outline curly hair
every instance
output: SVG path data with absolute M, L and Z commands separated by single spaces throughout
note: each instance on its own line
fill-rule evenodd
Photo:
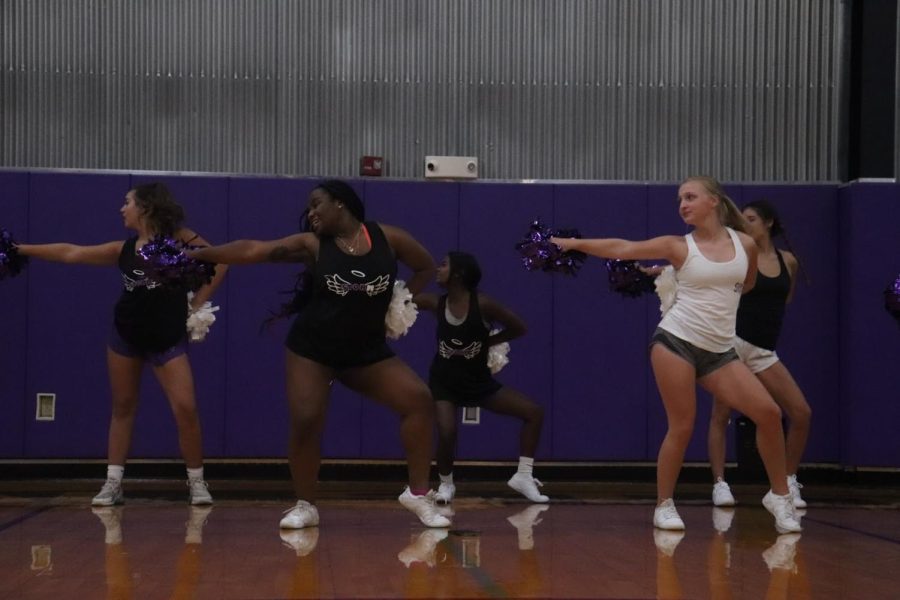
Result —
M 165 184 L 158 182 L 135 186 L 131 191 L 134 192 L 135 203 L 143 213 L 150 227 L 154 233 L 168 237 L 172 237 L 181 226 L 185 219 L 185 213 L 182 207 L 176 202 Z

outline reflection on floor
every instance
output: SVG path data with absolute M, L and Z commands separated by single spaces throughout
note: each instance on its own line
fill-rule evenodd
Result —
M 895 506 L 810 506 L 803 518 L 804 533 L 779 536 L 753 492 L 743 491 L 737 508 L 720 510 L 698 500 L 678 505 L 687 528 L 685 532 L 655 531 L 651 525 L 652 503 L 581 497 L 536 506 L 510 497 L 463 496 L 444 509 L 454 520 L 450 529 L 426 529 L 394 500 L 326 499 L 320 503 L 321 526 L 303 530 L 278 530 L 278 520 L 290 502 L 225 498 L 212 507 L 190 507 L 181 499 L 128 497 L 125 506 L 89 508 L 89 495 L 27 498 L 0 494 L 0 598 L 737 598 L 893 598 L 900 561 L 900 510 Z

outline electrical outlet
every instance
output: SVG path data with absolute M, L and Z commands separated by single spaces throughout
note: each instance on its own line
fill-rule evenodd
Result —
M 469 406 L 463 407 L 462 416 L 462 423 L 464 424 L 475 425 L 480 424 L 480 407 L 474 407 Z
M 55 409 L 56 393 L 37 393 L 36 398 L 36 420 L 41 421 L 51 421 L 55 420 Z
M 52 547 L 49 545 L 31 545 L 31 551 L 32 557 L 31 570 L 46 572 L 52 570 Z

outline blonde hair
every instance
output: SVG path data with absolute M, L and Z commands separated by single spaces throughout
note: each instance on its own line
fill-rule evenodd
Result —
M 742 213 L 737 206 L 725 193 L 719 181 L 712 177 L 708 176 L 690 176 L 681 183 L 692 182 L 697 182 L 701 184 L 708 193 L 719 200 L 717 207 L 717 213 L 721 224 L 738 231 L 746 233 L 747 229 L 746 221 Z

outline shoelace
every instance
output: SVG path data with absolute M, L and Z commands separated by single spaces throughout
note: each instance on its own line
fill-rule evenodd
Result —
M 287 514 L 295 510 L 302 510 L 307 509 L 312 506 L 308 502 L 302 501 L 298 501 L 295 506 L 284 511 L 283 510 L 283 514 Z
M 543 487 L 544 484 L 539 480 L 536 478 L 532 477 L 532 480 L 536 486 L 541 487 Z
M 107 480 L 102 487 L 100 494 L 109 493 L 115 493 L 117 489 L 122 484 L 117 480 L 111 479 L 107 479 Z
M 660 514 L 663 519 L 680 518 L 675 507 L 673 506 L 667 506 L 660 509 Z

